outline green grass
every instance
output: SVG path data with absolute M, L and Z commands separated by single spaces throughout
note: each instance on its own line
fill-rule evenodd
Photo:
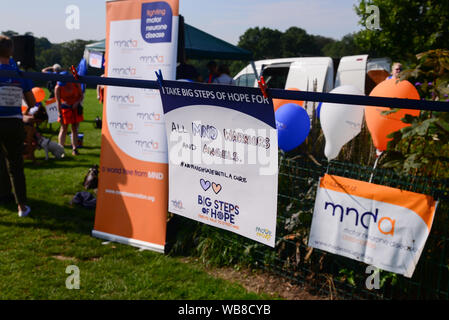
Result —
M 102 115 L 101 106 L 97 101 L 95 90 L 88 90 L 84 101 L 85 120 L 80 126 L 80 132 L 84 132 L 84 148 L 80 149 L 81 155 L 73 158 L 68 147 L 67 156 L 64 160 L 55 160 L 51 154 L 49 160 L 45 162 L 43 150 L 36 151 L 36 156 L 41 164 L 35 165 L 27 160 L 25 166 L 29 204 L 32 209 L 32 217 L 18 218 L 15 204 L 0 206 L 0 299 L 215 299 L 266 299 L 271 297 L 248 292 L 241 286 L 209 275 L 204 271 L 204 266 L 184 263 L 180 259 L 115 243 L 103 245 L 102 240 L 91 237 L 94 221 L 94 211 L 71 206 L 70 201 L 77 192 L 83 190 L 82 183 L 85 175 L 91 166 L 99 163 L 101 132 L 93 127 L 93 118 Z M 66 288 L 66 267 L 74 264 L 80 269 L 80 290 L 70 290 Z M 47 138 L 53 131 L 52 141 L 57 141 L 58 124 L 53 124 L 53 128 L 46 133 Z

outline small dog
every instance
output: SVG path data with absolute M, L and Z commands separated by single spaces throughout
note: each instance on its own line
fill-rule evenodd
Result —
M 47 160 L 49 159 L 48 155 L 50 151 L 53 155 L 54 155 L 56 159 L 61 159 L 65 157 L 64 148 L 60 145 L 58 143 L 54 142 L 47 138 L 43 137 L 39 140 L 39 146 L 44 149 L 46 155 L 45 159 Z

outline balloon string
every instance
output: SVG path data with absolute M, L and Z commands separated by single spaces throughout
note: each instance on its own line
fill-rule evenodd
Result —
M 371 183 L 374 175 L 374 172 L 377 166 L 378 162 L 378 161 L 380 157 L 383 152 L 382 150 L 380 153 L 376 152 L 376 159 L 373 166 L 373 170 L 371 175 L 370 178 L 369 183 Z

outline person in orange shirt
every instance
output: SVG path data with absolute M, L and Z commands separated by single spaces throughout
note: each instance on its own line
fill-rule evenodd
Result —
M 55 89 L 55 95 L 60 118 L 61 128 L 58 137 L 58 143 L 62 146 L 64 146 L 69 123 L 71 126 L 72 135 L 71 133 L 72 155 L 78 155 L 79 153 L 77 148 L 78 144 L 78 133 L 79 123 L 84 120 L 83 116 L 81 103 L 83 99 L 83 93 L 80 84 L 69 82 L 66 83 L 62 82 L 57 82 Z M 61 75 L 68 74 L 66 71 L 61 73 Z

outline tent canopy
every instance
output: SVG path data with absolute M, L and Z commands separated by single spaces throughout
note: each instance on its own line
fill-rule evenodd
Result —
M 247 61 L 252 59 L 252 53 L 215 37 L 207 33 L 185 23 L 184 24 L 184 40 L 186 57 L 192 59 L 210 59 L 233 60 L 245 60 Z M 87 45 L 85 46 L 87 52 L 105 52 L 105 40 L 104 40 Z
M 187 58 L 196 59 L 211 59 L 234 60 L 251 60 L 253 56 L 251 52 L 233 45 L 185 23 L 184 25 L 184 29 L 185 51 Z

